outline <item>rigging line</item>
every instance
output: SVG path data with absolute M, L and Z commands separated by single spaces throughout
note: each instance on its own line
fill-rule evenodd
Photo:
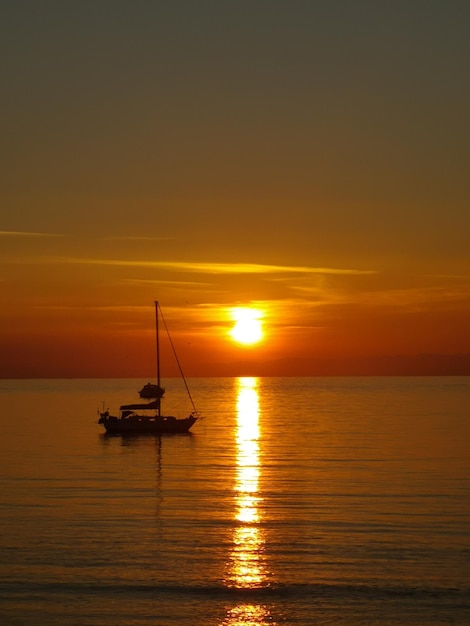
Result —
M 157 306 L 159 307 L 160 313 L 172 350 L 181 375 L 193 408 L 196 414 L 198 414 L 198 412 L 195 405 L 188 386 L 179 360 L 172 340 L 161 308 L 159 304 Z

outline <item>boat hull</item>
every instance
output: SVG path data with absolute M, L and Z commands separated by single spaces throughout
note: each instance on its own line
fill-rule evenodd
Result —
M 108 433 L 121 434 L 150 434 L 155 435 L 168 434 L 187 433 L 198 418 L 191 415 L 187 418 L 179 419 L 170 416 L 168 417 L 164 416 L 151 418 L 134 415 L 123 419 L 108 415 L 102 414 L 99 421 Z

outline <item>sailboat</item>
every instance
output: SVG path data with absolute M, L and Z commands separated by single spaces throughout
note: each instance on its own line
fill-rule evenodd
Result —
M 153 402 L 124 405 L 120 406 L 120 417 L 110 415 L 109 410 L 100 413 L 99 423 L 103 425 L 107 433 L 124 434 L 151 434 L 155 435 L 181 433 L 187 433 L 199 417 L 186 382 L 158 301 L 155 301 L 156 335 L 157 375 L 157 388 L 162 390 L 160 383 L 159 316 L 163 321 L 167 334 L 190 400 L 194 410 L 187 418 L 179 418 L 161 413 L 161 395 Z

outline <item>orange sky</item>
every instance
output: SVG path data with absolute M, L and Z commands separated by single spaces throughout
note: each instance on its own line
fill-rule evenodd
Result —
M 152 377 L 154 368 L 153 300 L 160 300 L 186 375 L 470 374 L 470 213 L 468 117 L 469 85 L 467 77 L 469 5 L 455 2 L 423 4 L 413 0 L 381 7 L 366 3 L 235 3 L 232 7 L 184 2 L 165 7 L 115 1 L 106 12 L 83 5 L 49 8 L 28 0 L 3 7 L 0 22 L 6 49 L 2 123 L 0 243 L 1 282 L 0 331 L 0 377 Z M 232 307 L 256 307 L 263 313 L 264 341 L 245 348 L 230 338 Z

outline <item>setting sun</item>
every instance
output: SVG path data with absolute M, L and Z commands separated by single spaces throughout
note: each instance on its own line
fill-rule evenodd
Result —
M 255 344 L 262 340 L 263 336 L 262 323 L 260 319 L 262 315 L 260 311 L 248 308 L 237 308 L 232 311 L 233 320 L 235 320 L 235 324 L 230 333 L 233 339 L 239 343 L 246 345 L 250 345 Z

